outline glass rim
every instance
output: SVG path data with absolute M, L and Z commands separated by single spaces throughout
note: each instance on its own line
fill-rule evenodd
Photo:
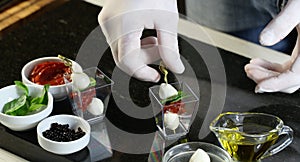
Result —
M 114 81 L 104 73 L 101 69 L 96 66 L 95 67 L 91 67 L 83 69 L 82 72 L 87 71 L 85 70 L 95 69 L 99 71 L 100 71 L 101 74 L 105 76 L 103 77 L 108 79 L 110 83 L 108 83 L 101 85 L 96 85 L 96 88 L 103 88 L 107 86 L 111 86 L 114 85 Z M 67 79 L 65 79 L 69 82 L 64 84 L 68 85 L 72 84 L 72 80 L 71 82 Z M 70 74 L 64 74 L 63 77 L 66 78 L 66 77 L 72 75 Z
M 167 83 L 172 85 L 177 84 L 182 84 L 187 87 L 188 90 L 192 95 L 193 96 L 188 98 L 193 98 L 193 99 L 183 102 L 186 103 L 191 103 L 199 101 L 199 97 L 193 92 L 189 85 L 185 82 L 179 81 L 180 82 Z M 153 89 L 155 89 L 159 88 L 160 85 L 155 85 L 149 88 L 149 93 L 153 94 L 152 95 L 162 108 L 164 106 L 159 99 L 157 95 L 154 94 Z

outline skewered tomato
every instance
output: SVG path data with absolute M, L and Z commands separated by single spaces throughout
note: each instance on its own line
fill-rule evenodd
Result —
M 177 114 L 181 114 L 185 112 L 184 105 L 185 104 L 180 101 L 176 101 L 178 102 L 174 102 L 169 104 L 164 105 L 164 113 L 169 112 L 175 113 Z
M 92 101 L 95 96 L 96 96 L 96 92 L 95 88 L 92 87 L 82 92 L 75 92 L 71 93 L 70 99 L 71 98 L 72 98 L 77 106 L 84 111 L 86 110 L 88 106 Z

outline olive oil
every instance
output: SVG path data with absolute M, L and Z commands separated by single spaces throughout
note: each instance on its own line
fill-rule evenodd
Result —
M 258 161 L 271 146 L 275 143 L 278 138 L 278 132 L 269 132 L 273 129 L 270 127 L 256 124 L 251 123 L 247 124 L 243 124 L 242 126 L 238 126 L 234 128 L 219 130 L 218 134 L 218 138 L 222 146 L 232 157 L 235 161 L 246 162 L 251 162 Z M 265 136 L 260 135 L 265 131 Z M 258 134 L 260 136 L 254 136 Z

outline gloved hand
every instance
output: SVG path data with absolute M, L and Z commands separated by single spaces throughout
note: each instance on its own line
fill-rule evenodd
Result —
M 146 81 L 158 82 L 160 78 L 159 73 L 154 69 L 148 66 L 147 65 L 161 58 L 168 69 L 175 73 L 183 73 L 184 69 L 184 66 L 181 60 L 178 47 L 177 32 L 178 21 L 179 19 L 176 0 L 108 0 L 100 13 L 98 19 L 100 25 L 109 45 L 110 45 L 114 60 L 117 66 L 122 70 L 131 76 L 135 77 L 138 79 Z M 155 29 L 157 33 L 157 37 L 147 37 L 141 40 L 142 33 L 145 28 L 148 29 Z
M 299 56 L 300 50 L 300 14 L 299 10 L 300 6 L 300 0 L 290 0 L 285 7 L 265 28 L 261 33 L 260 38 L 260 43 L 267 46 L 274 45 L 285 37 L 296 27 L 298 34 L 297 41 L 290 60 L 283 64 L 272 63 L 268 61 L 261 59 L 252 59 L 249 64 L 244 67 L 248 77 L 255 81 L 257 84 L 255 92 L 259 93 L 268 92 L 277 92 L 292 93 L 300 88 L 300 60 Z

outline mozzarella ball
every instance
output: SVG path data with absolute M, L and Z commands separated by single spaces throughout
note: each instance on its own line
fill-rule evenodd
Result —
M 165 127 L 171 130 L 176 130 L 178 128 L 179 124 L 179 118 L 178 114 L 170 112 L 168 112 L 164 114 L 164 123 Z
M 103 114 L 104 109 L 104 105 L 102 101 L 98 98 L 93 98 L 91 102 L 87 107 L 87 109 L 91 114 L 95 115 L 99 115 Z
M 170 97 L 178 94 L 178 91 L 171 85 L 166 83 L 162 83 L 159 88 L 159 97 L 162 99 L 166 99 Z
M 73 72 L 71 75 L 72 82 L 74 87 L 77 89 L 82 90 L 88 87 L 90 83 L 90 79 L 87 74 L 83 73 Z
M 203 150 L 201 149 L 197 149 L 190 159 L 189 162 L 210 162 L 210 158 L 208 154 Z
M 83 72 L 81 67 L 75 64 L 72 65 L 72 70 L 73 72 L 82 73 Z

